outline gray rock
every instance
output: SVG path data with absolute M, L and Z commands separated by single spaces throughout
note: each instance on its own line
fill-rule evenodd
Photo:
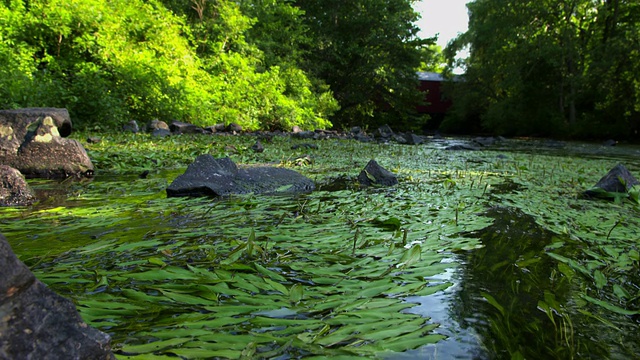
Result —
M 33 108 L 18 110 L 0 111 L 0 163 L 16 168 L 27 177 L 62 178 L 71 176 L 86 177 L 93 176 L 94 167 L 82 145 L 77 140 L 63 138 L 71 132 L 71 124 L 66 109 Z
M 382 167 L 374 160 L 370 160 L 369 162 L 361 172 L 358 176 L 358 180 L 361 185 L 366 186 L 377 185 L 388 186 L 392 186 L 398 184 L 398 181 L 396 175 L 387 170 Z
M 205 133 L 210 134 L 214 134 L 218 132 L 215 125 L 213 126 L 208 126 L 203 128 Z
M 377 129 L 375 133 L 376 137 L 388 140 L 388 139 L 392 138 L 394 134 L 393 130 L 387 125 L 383 125 Z
M 394 134 L 393 133 L 392 138 L 396 143 L 401 144 L 407 144 L 407 140 L 403 134 Z
M 194 163 L 190 164 L 185 173 L 177 177 L 166 190 L 168 197 L 189 196 L 223 196 L 233 194 L 258 193 L 301 193 L 310 192 L 315 189 L 315 184 L 311 180 L 292 170 L 272 167 L 256 167 L 240 168 L 228 157 L 217 159 L 207 153 L 197 157 Z
M 204 130 L 195 125 L 187 123 L 177 121 L 173 121 L 169 127 L 172 133 L 179 134 L 187 134 L 202 133 L 203 131 Z
M 110 336 L 90 327 L 83 322 L 72 302 L 58 295 L 37 279 L 25 265 L 16 257 L 4 236 L 0 235 L 0 268 L 2 272 L 0 279 L 0 359 L 61 359 L 94 360 L 116 359 L 110 350 Z
M 356 134 L 355 136 L 354 134 L 354 139 L 360 142 L 365 142 L 365 143 L 369 142 L 373 142 L 374 140 L 373 138 L 365 134 Z
M 23 175 L 17 170 L 11 167 L 4 165 L 0 165 L 0 206 L 24 206 L 33 204 L 36 200 L 34 193 L 27 183 Z
M 412 145 L 418 145 L 423 143 L 423 138 L 415 134 L 411 133 L 408 133 L 404 135 L 404 139 L 405 138 L 407 144 Z
M 608 172 L 605 176 L 601 178 L 593 188 L 585 191 L 585 195 L 602 197 L 603 192 L 614 193 L 626 193 L 635 185 L 640 184 L 640 183 L 622 164 L 618 164 Z
M 122 126 L 122 130 L 125 132 L 131 132 L 135 134 L 136 133 L 140 132 L 140 129 L 138 123 L 134 120 L 132 120 Z
M 153 119 L 147 126 L 147 131 L 149 132 L 153 132 L 156 130 L 161 129 L 165 130 L 170 131 L 170 129 L 167 123 L 163 121 L 157 119 Z
M 235 123 L 231 123 L 227 126 L 226 131 L 228 132 L 235 133 L 239 133 L 243 131 L 243 129 L 241 125 Z
M 316 133 L 312 131 L 299 131 L 301 132 L 293 133 L 292 132 L 292 137 L 302 139 L 313 139 L 316 137 Z
M 261 153 L 264 152 L 264 147 L 260 141 L 261 140 L 257 140 L 255 144 L 251 147 L 252 150 L 257 153 Z
M 170 136 L 171 134 L 170 130 L 161 128 L 157 128 L 159 129 L 154 129 L 151 133 L 152 136 L 155 137 L 163 137 Z
M 58 128 L 58 132 L 61 137 L 68 137 L 72 131 L 72 123 L 67 109 L 61 108 L 22 108 L 24 109 L 4 110 L 0 110 L 0 136 L 6 136 L 14 133 L 16 141 L 24 138 L 31 125 L 37 121 L 49 117 L 52 119 L 54 125 Z M 12 129 L 6 129 L 8 125 Z

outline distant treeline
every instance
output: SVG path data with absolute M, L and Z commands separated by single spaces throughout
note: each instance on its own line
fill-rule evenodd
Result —
M 477 0 L 468 4 L 470 17 L 469 30 L 450 44 L 445 53 L 452 63 L 467 69 L 463 80 L 455 83 L 451 95 L 454 101 L 452 112 L 442 126 L 442 130 L 458 132 L 488 132 L 505 135 L 528 135 L 591 138 L 611 137 L 638 140 L 640 128 L 640 2 L 636 0 Z M 470 58 L 457 63 L 452 61 L 453 54 L 464 48 L 470 49 Z

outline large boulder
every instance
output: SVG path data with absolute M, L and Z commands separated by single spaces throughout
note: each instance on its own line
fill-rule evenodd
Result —
M 301 193 L 310 192 L 315 189 L 315 184 L 309 179 L 293 170 L 271 167 L 254 167 L 240 168 L 228 157 L 217 159 L 209 154 L 198 156 L 194 162 L 188 166 L 186 172 L 175 179 L 166 190 L 168 197 L 187 196 L 223 196 L 233 194 L 258 193 Z
M 363 170 L 362 170 L 358 176 L 358 180 L 361 185 L 366 186 L 378 185 L 379 186 L 392 186 L 398 184 L 397 176 L 381 166 L 374 160 L 370 160 Z
M 115 359 L 110 348 L 110 337 L 83 322 L 72 302 L 55 293 L 44 284 L 35 278 L 34 274 L 16 257 L 4 236 L 0 234 L 0 291 L 0 359 L 96 359 Z
M 23 206 L 30 205 L 35 202 L 36 198 L 32 190 L 27 183 L 23 175 L 17 170 L 6 165 L 0 165 L 0 206 Z
M 620 197 L 615 194 L 627 194 L 632 187 L 640 184 L 640 183 L 622 164 L 618 164 L 609 171 L 609 172 L 598 181 L 594 187 L 585 191 L 585 195 L 592 197 L 607 198 L 613 198 Z
M 66 138 L 71 132 L 72 126 L 67 109 L 45 108 L 28 108 L 15 110 L 0 110 L 0 163 L 16 168 L 27 177 L 64 178 L 71 176 L 86 177 L 93 176 L 94 168 L 84 148 L 78 141 Z

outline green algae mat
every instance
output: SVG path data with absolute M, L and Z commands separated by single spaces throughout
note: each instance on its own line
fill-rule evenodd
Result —
M 42 200 L 32 207 L 0 209 L 0 228 L 19 257 L 53 290 L 73 300 L 85 322 L 111 335 L 113 348 L 119 359 L 377 358 L 449 358 L 455 354 L 449 350 L 465 341 L 471 358 L 582 358 L 586 357 L 627 358 L 640 356 L 640 342 L 635 335 L 640 325 L 640 222 L 637 198 L 631 196 L 613 201 L 585 199 L 580 195 L 618 163 L 623 163 L 636 177 L 640 176 L 640 149 L 568 143 L 564 148 L 548 147 L 543 142 L 508 140 L 480 151 L 448 151 L 443 148 L 459 139 L 432 140 L 423 145 L 369 144 L 333 139 L 312 142 L 318 149 L 300 146 L 304 141 L 277 136 L 264 141 L 264 153 L 251 152 L 254 136 L 179 136 L 157 139 L 144 135 L 105 135 L 100 143 L 85 145 L 97 168 L 95 180 L 82 182 L 30 181 Z M 269 196 L 247 195 L 218 198 L 166 198 L 165 189 L 197 155 L 229 156 L 241 166 L 268 165 L 293 169 L 315 180 L 318 191 L 298 196 Z M 361 188 L 354 179 L 371 158 L 398 176 L 398 186 Z M 422 303 L 439 303 L 441 311 Z

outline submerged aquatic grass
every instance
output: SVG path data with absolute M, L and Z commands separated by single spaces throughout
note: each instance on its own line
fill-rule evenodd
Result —
M 516 209 L 532 216 L 538 225 L 555 234 L 553 241 L 521 255 L 519 246 L 505 242 L 499 251 L 515 253 L 495 264 L 496 271 L 510 264 L 533 272 L 541 260 L 556 279 L 570 284 L 569 289 L 538 281 L 540 292 L 528 293 L 540 318 L 538 328 L 548 322 L 556 335 L 553 343 L 573 347 L 577 327 L 596 322 L 610 329 L 610 340 L 619 345 L 616 351 L 638 351 L 634 345 L 621 344 L 618 331 L 635 326 L 628 320 L 638 309 L 638 274 L 637 204 L 582 200 L 576 195 L 596 182 L 616 162 L 612 159 L 589 158 L 507 151 L 442 151 L 438 143 L 421 146 L 365 144 L 344 140 L 317 141 L 318 149 L 291 147 L 304 141 L 275 136 L 261 154 L 250 151 L 255 137 L 187 136 L 153 139 L 143 134 L 104 135 L 102 143 L 86 145 L 98 169 L 94 182 L 62 185 L 66 199 L 45 201 L 23 210 L 3 209 L 1 215 L 2 230 L 21 259 L 50 287 L 75 301 L 82 316 L 90 324 L 112 335 L 117 358 L 224 358 L 334 356 L 383 356 L 435 344 L 447 337 L 430 315 L 413 313 L 408 297 L 425 297 L 445 291 L 455 283 L 438 277 L 450 268 L 462 268 L 460 254 L 473 254 L 486 245 L 477 231 L 489 228 L 493 220 L 484 213 L 495 204 Z M 231 157 L 235 162 L 249 166 L 257 164 L 290 167 L 323 184 L 341 178 L 348 185 L 294 197 L 246 195 L 223 198 L 166 198 L 164 188 L 200 153 Z M 350 182 L 371 158 L 398 175 L 401 184 L 391 188 L 362 188 Z M 509 334 L 511 308 L 499 293 L 477 293 L 502 314 L 490 332 L 477 331 L 487 337 Z M 513 346 L 512 357 L 522 352 L 520 345 Z M 137 175 L 148 169 L 146 179 Z

